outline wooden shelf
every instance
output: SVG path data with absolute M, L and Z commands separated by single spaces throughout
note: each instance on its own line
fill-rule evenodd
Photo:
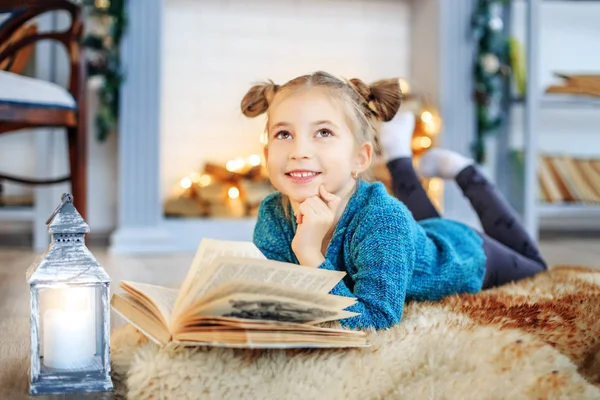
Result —
M 600 97 L 567 95 L 546 94 L 540 97 L 540 106 L 543 108 L 551 108 L 553 109 L 566 108 L 591 109 L 600 108 Z M 512 103 L 518 105 L 525 105 L 525 97 L 512 98 Z
M 596 218 L 600 217 L 600 204 L 568 203 L 559 203 L 555 204 L 549 203 L 540 203 L 538 207 L 539 215 L 541 217 L 559 217 L 582 218 Z

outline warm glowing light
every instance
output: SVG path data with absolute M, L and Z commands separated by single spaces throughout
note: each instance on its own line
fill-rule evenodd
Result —
M 190 177 L 193 183 L 198 183 L 200 179 L 201 176 L 202 175 L 196 172 L 191 174 L 190 173 Z
M 257 155 L 252 155 L 248 157 L 247 162 L 252 166 L 257 166 L 261 164 L 261 157 Z
M 101 9 L 105 9 L 109 8 L 110 4 L 110 1 L 108 0 L 95 0 L 94 4 L 96 8 Z
M 398 80 L 402 93 L 409 93 L 410 91 L 410 86 L 408 82 L 404 79 L 403 78 L 399 78 Z
M 433 116 L 430 111 L 426 111 L 421 114 L 421 120 L 425 123 L 427 124 L 433 121 Z
M 437 128 L 436 124 L 432 121 L 433 122 L 426 123 L 424 128 L 425 132 L 429 134 L 433 134 L 437 133 Z
M 192 185 L 192 181 L 189 177 L 185 177 L 181 179 L 180 184 L 182 188 L 187 189 L 191 187 Z
M 440 181 L 436 179 L 432 179 L 429 183 L 429 189 L 435 192 L 439 191 L 441 189 L 441 185 Z
M 231 160 L 226 163 L 226 169 L 231 172 L 233 172 L 237 169 L 237 165 L 235 161 L 233 160 Z
M 229 198 L 234 199 L 238 198 L 240 193 L 238 188 L 234 187 L 232 187 L 228 190 L 228 194 Z
M 209 186 L 212 180 L 210 175 L 204 174 L 202 175 L 201 175 L 198 182 L 201 187 Z
M 432 144 L 432 140 L 428 137 L 424 136 L 420 138 L 419 139 L 419 145 L 423 148 L 429 148 Z
M 268 142 L 268 136 L 267 132 L 263 132 L 260 137 L 260 143 L 264 145 L 266 145 Z

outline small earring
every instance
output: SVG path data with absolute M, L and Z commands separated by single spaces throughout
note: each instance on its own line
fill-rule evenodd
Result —
M 352 171 L 351 174 L 352 178 L 356 180 L 358 176 L 358 173 L 356 171 Z

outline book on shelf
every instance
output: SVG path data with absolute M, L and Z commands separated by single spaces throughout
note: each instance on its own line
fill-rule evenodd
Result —
M 553 74 L 564 81 L 560 82 L 562 83 L 549 85 L 546 89 L 546 93 L 553 94 L 564 94 L 600 97 L 600 75 L 596 74 L 574 74 L 557 72 Z
M 179 289 L 123 280 L 119 285 L 125 292 L 112 295 L 111 305 L 114 310 L 153 341 L 162 346 L 173 344 L 192 346 L 204 345 L 213 346 L 252 348 L 369 347 L 365 332 L 324 326 L 329 322 L 351 317 L 359 314 L 343 310 L 356 302 L 355 298 L 332 295 L 329 291 L 345 276 L 344 272 L 319 269 L 267 259 L 253 243 L 203 239 L 198 248 L 187 275 Z
M 567 203 L 600 204 L 600 160 L 560 155 L 544 155 L 540 157 L 538 169 L 538 178 L 540 189 L 540 200 L 549 203 Z

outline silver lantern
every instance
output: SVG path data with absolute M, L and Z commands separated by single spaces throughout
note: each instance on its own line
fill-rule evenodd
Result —
M 47 221 L 48 230 L 51 236 L 51 243 L 41 258 L 30 267 L 27 273 L 27 279 L 30 286 L 31 304 L 30 326 L 31 344 L 30 395 L 55 393 L 106 391 L 114 390 L 110 375 L 110 351 L 109 288 L 110 278 L 85 245 L 85 234 L 91 230 L 73 205 L 73 197 L 69 194 L 63 194 L 61 202 Z

